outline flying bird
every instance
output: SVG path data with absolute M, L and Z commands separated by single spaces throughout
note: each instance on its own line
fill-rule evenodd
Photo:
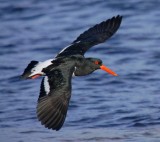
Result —
M 122 20 L 122 16 L 118 15 L 117 16 L 102 22 L 90 28 L 86 31 L 79 35 L 76 40 L 75 40 L 68 46 L 58 53 L 54 59 L 50 59 L 43 62 L 35 61 L 31 61 L 26 68 L 23 73 L 21 78 L 28 79 L 34 79 L 40 76 L 44 76 L 41 83 L 40 90 L 40 94 L 38 99 L 37 108 L 37 116 L 42 125 L 49 129 L 52 129 L 58 131 L 63 125 L 66 117 L 70 99 L 71 97 L 71 93 L 72 87 L 71 83 L 73 74 L 75 76 L 84 76 L 89 74 L 99 69 L 103 70 L 114 76 L 118 75 L 113 71 L 104 65 L 103 64 L 101 59 L 93 58 L 92 57 L 86 58 L 84 56 L 85 52 L 93 46 L 104 42 L 108 39 L 117 31 L 120 26 Z

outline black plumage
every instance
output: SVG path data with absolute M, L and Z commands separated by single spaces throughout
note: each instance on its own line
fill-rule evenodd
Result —
M 58 130 L 62 127 L 66 117 L 70 99 L 71 95 L 72 85 L 71 86 L 72 75 L 78 76 L 82 76 L 87 75 L 93 72 L 98 69 L 101 69 L 115 76 L 118 75 L 102 64 L 102 60 L 95 58 L 85 58 L 84 56 L 85 52 L 93 46 L 105 41 L 113 35 L 118 29 L 121 23 L 122 16 L 118 16 L 114 17 L 94 26 L 83 33 L 74 41 L 68 47 L 63 49 L 56 57 L 56 58 L 51 61 L 43 62 L 38 64 L 38 70 L 40 70 L 41 74 L 35 73 L 35 75 L 32 69 L 32 75 L 34 79 L 40 75 L 46 76 L 42 79 L 40 93 L 37 105 L 37 116 L 42 125 L 49 129 Z M 33 78 L 27 76 L 30 76 L 24 72 L 22 76 L 25 78 Z M 31 68 L 30 64 L 28 67 Z M 35 64 L 38 62 L 34 62 Z M 43 64 L 46 63 L 46 65 Z
M 71 81 L 72 75 L 75 69 L 74 68 L 76 64 L 76 62 L 74 62 L 73 63 L 72 58 L 65 58 L 63 63 L 59 64 L 56 67 L 54 64 L 49 67 L 52 68 L 52 69 L 47 72 L 46 73 L 46 77 L 45 76 L 43 79 L 41 84 L 41 88 L 37 106 L 37 114 L 38 118 L 45 127 L 55 130 L 59 130 L 63 124 L 66 117 L 68 107 L 70 98 L 71 96 Z M 49 90 L 49 92 L 48 93 L 46 88 L 45 88 L 48 84 Z M 48 79 L 45 81 L 46 78 Z
M 104 42 L 114 34 L 118 29 L 121 23 L 122 18 L 123 17 L 118 15 L 118 16 L 112 18 L 102 22 L 101 23 L 94 26 L 83 33 L 74 41 L 73 41 L 71 45 L 62 52 L 57 55 L 57 57 L 72 55 L 78 54 L 82 55 L 86 54 L 84 53 L 93 46 Z

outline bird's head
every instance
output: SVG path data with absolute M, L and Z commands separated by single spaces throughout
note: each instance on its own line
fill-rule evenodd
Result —
M 45 74 L 43 71 L 43 69 L 48 67 L 48 66 L 52 64 L 51 60 L 47 60 L 43 62 L 35 61 L 31 61 L 25 69 L 22 75 L 20 76 L 24 79 L 34 79 L 39 77 L 40 76 L 46 75 Z
M 105 71 L 110 74 L 114 76 L 118 76 L 116 73 L 109 68 L 104 65 L 103 66 L 102 60 L 95 58 L 86 58 L 84 63 L 83 65 L 78 67 L 77 69 L 76 67 L 75 75 L 80 76 L 89 74 L 93 72 L 98 69 L 104 70 Z

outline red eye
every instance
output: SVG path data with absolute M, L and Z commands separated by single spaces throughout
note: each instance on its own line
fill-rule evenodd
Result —
M 97 61 L 93 62 L 97 65 L 100 63 Z

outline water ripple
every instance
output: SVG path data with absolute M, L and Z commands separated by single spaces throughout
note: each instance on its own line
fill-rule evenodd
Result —
M 117 141 L 121 142 L 128 141 L 148 142 L 159 141 L 160 111 L 160 91 L 159 87 L 160 81 L 159 73 L 160 67 L 159 35 L 160 31 L 158 27 L 160 22 L 159 15 L 160 15 L 159 6 L 160 2 L 156 0 L 148 1 L 137 0 L 133 1 L 111 1 L 113 0 L 103 1 L 96 0 L 90 1 L 82 1 L 68 0 L 56 1 L 49 0 L 45 1 L 41 0 L 30 0 L 24 1 L 16 0 L 12 1 L 6 0 L 1 0 L 0 5 L 0 49 L 0 68 L 1 72 L 0 77 L 0 90 L 1 94 L 0 103 L 0 132 L 1 141 L 6 142 L 37 141 L 46 142 L 46 138 L 56 141 L 84 141 Z M 55 56 L 61 49 L 69 44 L 82 32 L 93 25 L 117 14 L 123 15 L 122 25 L 113 38 L 102 44 L 90 49 L 86 56 L 95 57 L 102 59 L 104 64 L 116 71 L 119 76 L 115 77 L 109 75 L 101 71 L 97 71 L 91 75 L 79 78 L 75 77 L 72 82 L 72 96 L 67 117 L 63 127 L 58 133 L 44 128 L 36 118 L 36 104 L 39 93 L 39 89 L 41 78 L 37 80 L 21 80 L 20 76 L 23 70 L 30 60 L 38 60 L 42 61 Z

